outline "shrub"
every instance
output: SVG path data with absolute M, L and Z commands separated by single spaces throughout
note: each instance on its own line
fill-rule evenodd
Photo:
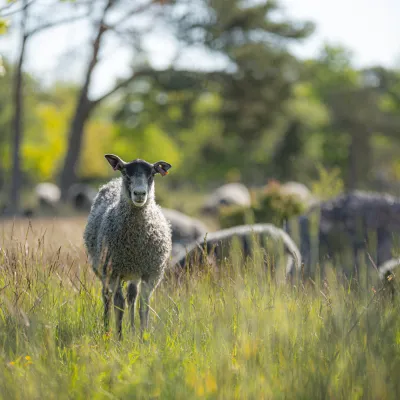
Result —
M 285 221 L 295 216 L 302 214 L 305 210 L 306 206 L 297 196 L 290 194 L 285 194 L 281 191 L 279 182 L 273 181 L 260 190 L 254 191 L 252 196 L 253 200 L 251 207 L 235 206 L 228 206 L 220 208 L 219 217 L 221 228 L 227 228 L 238 225 L 253 223 L 272 223 L 278 226 L 282 226 Z

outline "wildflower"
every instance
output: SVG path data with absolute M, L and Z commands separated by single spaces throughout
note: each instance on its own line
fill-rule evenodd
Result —
M 215 379 L 210 373 L 206 375 L 205 381 L 205 385 L 207 393 L 211 393 L 216 392 L 217 388 L 217 384 Z

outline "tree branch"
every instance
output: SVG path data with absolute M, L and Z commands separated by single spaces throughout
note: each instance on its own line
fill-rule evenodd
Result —
M 88 16 L 90 14 L 86 13 L 85 14 L 68 18 L 62 19 L 44 24 L 33 29 L 29 32 L 28 31 L 27 36 L 32 36 L 45 30 L 59 25 L 71 23 L 82 19 Z
M 18 13 L 25 10 L 27 8 L 33 3 L 37 0 L 32 0 L 20 8 L 16 9 L 17 10 L 12 10 L 7 13 L 3 14 L 1 13 L 9 9 L 15 5 L 16 4 L 12 2 L 8 4 L 7 4 L 1 8 L 0 9 L 0 17 L 2 18 L 10 16 Z
M 105 93 L 103 95 L 96 99 L 91 101 L 91 108 L 95 107 L 107 98 L 114 94 L 121 89 L 126 86 L 134 80 L 139 77 L 142 77 L 150 74 L 152 70 L 142 70 L 140 71 L 134 72 L 132 75 L 125 79 L 119 81 L 112 89 Z
M 155 4 L 157 0 L 153 0 L 148 3 L 133 9 L 129 11 L 119 20 L 113 24 L 107 25 L 106 24 L 107 28 L 112 29 L 116 29 L 116 27 L 126 22 L 130 18 L 135 15 L 145 11 Z

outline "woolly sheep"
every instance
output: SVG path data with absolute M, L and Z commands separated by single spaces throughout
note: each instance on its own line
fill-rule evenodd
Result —
M 247 207 L 251 205 L 251 198 L 250 193 L 247 187 L 240 183 L 230 183 L 222 186 L 215 190 L 209 197 L 206 201 L 202 209 L 203 213 L 208 213 L 212 214 L 218 211 L 219 207 L 227 205 L 238 205 Z
M 138 292 L 138 286 L 140 282 L 139 310 L 141 334 L 147 329 L 148 323 L 149 301 L 152 293 L 162 279 L 165 267 L 171 251 L 171 228 L 155 200 L 154 177 L 159 172 L 163 177 L 172 166 L 162 160 L 153 164 L 140 159 L 129 162 L 125 162 L 115 155 L 107 154 L 106 158 L 115 171 L 119 170 L 123 176 L 112 180 L 101 188 L 95 198 L 90 212 L 84 234 L 84 240 L 95 273 L 101 279 L 103 286 L 104 316 L 104 326 L 107 331 L 109 327 L 109 312 L 111 299 L 113 298 L 118 338 L 122 338 L 122 323 L 125 301 L 122 291 L 121 283 L 127 281 L 127 298 L 129 310 L 131 328 L 134 333 L 134 318 L 135 302 Z
M 379 276 L 381 280 L 382 280 L 389 278 L 387 277 L 392 275 L 393 277 L 393 272 L 396 268 L 400 267 L 400 258 L 394 258 L 385 262 L 378 267 Z
M 93 188 L 88 185 L 78 183 L 71 186 L 68 191 L 67 195 L 70 202 L 75 209 L 79 211 L 89 211 L 97 193 Z
M 172 231 L 172 256 L 175 256 L 182 249 L 184 245 L 191 243 L 197 239 L 202 236 L 207 232 L 207 228 L 201 221 L 197 219 L 184 214 L 176 210 L 166 208 L 162 208 L 162 211 L 167 220 L 170 222 Z
M 280 186 L 280 191 L 282 194 L 295 196 L 303 203 L 310 206 L 316 203 L 316 199 L 313 196 L 309 189 L 303 184 L 298 182 L 290 181 L 285 183 Z
M 400 267 L 400 257 L 398 258 L 394 258 L 387 261 L 382 264 L 378 267 L 378 271 L 380 279 L 389 290 L 389 292 L 393 298 L 395 291 L 395 284 L 394 286 L 395 275 L 394 270 Z
M 55 184 L 48 182 L 43 182 L 36 185 L 35 189 L 35 193 L 39 203 L 39 206 L 48 209 L 55 209 L 60 201 L 61 193 L 60 189 Z
M 324 273 L 324 265 L 328 259 L 332 263 L 341 267 L 347 275 L 356 274 L 359 269 L 359 256 L 367 251 L 367 245 L 370 241 L 371 236 L 375 236 L 377 244 L 377 255 L 376 264 L 381 265 L 393 257 L 393 246 L 394 238 L 400 234 L 400 199 L 386 194 L 357 191 L 353 191 L 339 195 L 332 199 L 314 205 L 303 215 L 298 218 L 300 227 L 302 255 L 308 274 L 316 266 L 310 260 L 319 261 L 321 272 Z M 311 238 L 310 227 L 312 218 L 317 218 L 319 222 L 319 229 L 318 238 L 319 246 L 317 255 L 312 252 L 315 246 L 311 246 Z M 343 259 L 345 254 L 351 254 L 351 258 Z
M 199 240 L 193 243 L 189 246 L 172 260 L 171 265 L 176 266 L 184 267 L 195 261 L 203 262 L 204 248 L 208 257 L 214 257 L 215 261 L 219 263 L 227 256 L 234 237 L 239 239 L 244 257 L 250 256 L 252 251 L 251 246 L 253 237 L 260 239 L 259 244 L 265 251 L 267 246 L 266 240 L 272 239 L 273 243 L 281 242 L 283 244 L 284 252 L 287 258 L 286 269 L 286 277 L 292 275 L 295 269 L 300 270 L 301 264 L 301 257 L 300 252 L 295 244 L 288 234 L 281 229 L 271 224 L 256 224 L 252 225 L 244 225 L 218 231 L 207 234 L 203 241 Z

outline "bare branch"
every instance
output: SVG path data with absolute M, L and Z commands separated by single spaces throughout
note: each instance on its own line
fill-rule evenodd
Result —
M 153 0 L 148 3 L 136 8 L 134 8 L 129 11 L 119 20 L 113 24 L 108 26 L 107 27 L 111 29 L 115 29 L 118 26 L 122 25 L 132 17 L 145 11 L 151 8 L 156 2 L 157 1 Z
M 3 18 L 11 16 L 19 13 L 24 12 L 28 9 L 30 5 L 36 1 L 37 0 L 31 0 L 26 3 L 24 3 L 22 7 L 12 10 L 6 13 L 1 13 L 6 10 L 7 10 L 15 5 L 15 3 L 10 3 L 1 8 L 0 9 L 0 17 Z
M 0 9 L 0 15 L 2 18 L 11 16 L 20 12 L 21 12 L 27 8 L 33 3 L 37 0 L 30 0 L 29 2 L 21 7 L 14 10 L 11 10 L 7 13 L 3 14 L 3 12 L 8 10 L 14 6 L 16 4 L 12 2 L 8 4 L 7 4 L 1 8 Z
M 90 14 L 86 13 L 81 15 L 67 18 L 58 20 L 44 24 L 33 29 L 29 32 L 28 31 L 27 36 L 32 36 L 43 31 L 44 30 L 60 25 L 75 22 L 84 18 L 88 16 Z
M 125 79 L 121 80 L 110 90 L 98 98 L 92 101 L 91 102 L 91 107 L 93 108 L 95 107 L 107 98 L 114 94 L 118 91 L 126 86 L 134 80 L 139 77 L 145 76 L 150 74 L 151 70 L 143 70 L 132 73 L 132 75 Z

